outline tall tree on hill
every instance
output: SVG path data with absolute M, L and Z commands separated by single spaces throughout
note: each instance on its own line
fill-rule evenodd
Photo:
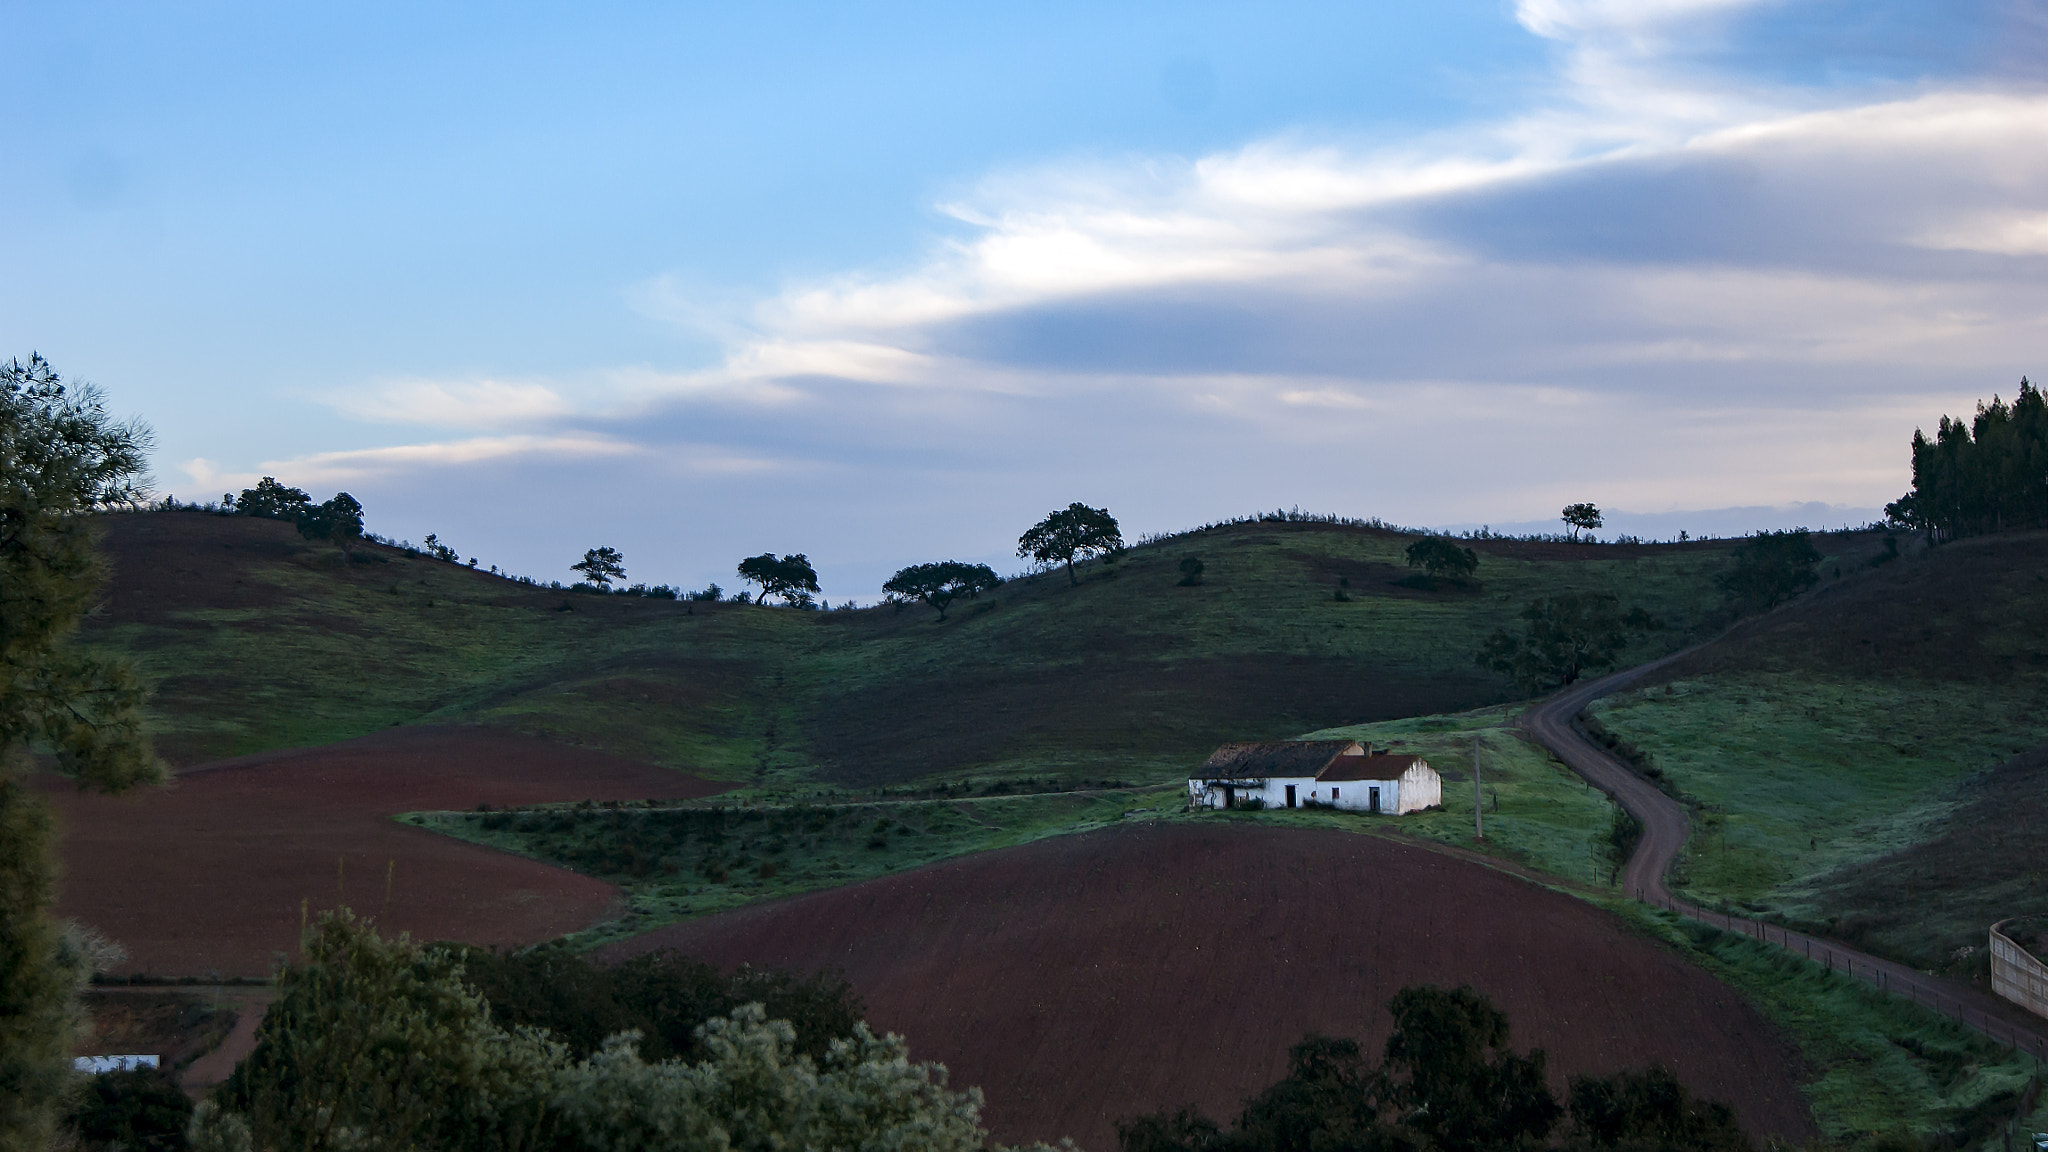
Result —
M 1481 666 L 1507 675 L 1527 689 L 1540 690 L 1571 684 L 1586 673 L 1611 666 L 1635 634 L 1661 627 L 1660 623 L 1638 607 L 1624 612 L 1613 594 L 1568 593 L 1533 601 L 1520 613 L 1526 627 L 1518 634 L 1499 628 L 1484 641 L 1476 660 Z
M 1571 529 L 1571 537 L 1576 542 L 1580 531 L 1591 531 L 1600 528 L 1603 523 L 1603 515 L 1599 508 L 1591 503 L 1575 503 L 1565 507 L 1561 512 L 1561 517 Z
M 1123 552 L 1124 544 L 1117 521 L 1106 509 L 1095 509 L 1075 501 L 1065 509 L 1053 512 L 1025 532 L 1019 539 L 1018 554 L 1042 564 L 1063 563 L 1072 584 L 1079 584 L 1073 566 L 1075 559 L 1095 555 L 1114 557 Z
M 147 495 L 141 479 L 152 434 L 139 422 L 116 423 L 107 415 L 97 389 L 67 385 L 41 356 L 0 366 L 0 1150 L 42 1149 L 48 1140 L 69 1071 L 79 967 L 52 919 L 51 818 L 39 794 L 23 779 L 28 748 L 53 752 L 55 766 L 87 788 L 115 793 L 164 778 L 143 732 L 141 684 L 125 664 L 76 650 L 67 639 L 94 595 L 103 574 L 91 537 L 90 514 L 104 508 L 133 505 Z
M 1933 441 L 1916 429 L 1911 443 L 1913 490 L 1885 508 L 1890 521 L 1924 531 L 1933 541 L 2048 524 L 2048 399 L 2024 377 L 2016 400 L 2009 407 L 1995 395 L 1990 405 L 1979 404 L 1972 422 L 1942 417 Z
M 235 503 L 235 510 L 242 515 L 288 520 L 296 520 L 300 514 L 312 507 L 310 496 L 302 490 L 281 484 L 275 478 L 266 476 L 254 488 L 244 489 Z
M 899 570 L 882 588 L 895 595 L 919 599 L 935 609 L 942 621 L 951 602 L 963 596 L 971 598 L 1000 586 L 1001 580 L 987 565 L 946 561 L 915 565 Z
M 821 591 L 816 572 L 804 554 L 786 555 L 778 559 L 772 552 L 742 560 L 736 568 L 743 581 L 760 585 L 760 591 L 756 598 L 757 603 L 771 595 L 781 596 L 786 604 L 800 606 L 812 603 L 812 597 Z
M 614 580 L 622 581 L 625 577 L 622 554 L 617 550 L 607 546 L 587 550 L 582 560 L 571 567 L 573 571 L 581 572 L 590 583 L 608 591 Z

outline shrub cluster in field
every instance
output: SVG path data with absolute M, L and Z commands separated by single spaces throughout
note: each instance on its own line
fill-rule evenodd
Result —
M 481 831 L 508 832 L 520 837 L 531 852 L 596 874 L 633 879 L 686 875 L 721 884 L 743 870 L 770 879 L 794 857 L 813 863 L 848 851 L 883 851 L 894 841 L 961 830 L 972 822 L 936 804 L 886 807 L 807 805 L 764 809 L 557 809 L 463 815 Z

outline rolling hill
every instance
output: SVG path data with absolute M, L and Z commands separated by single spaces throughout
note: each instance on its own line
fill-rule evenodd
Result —
M 175 510 L 104 517 L 113 582 L 84 639 L 132 655 L 156 689 L 152 715 L 162 748 L 178 764 L 341 740 L 404 724 L 478 724 L 582 744 L 701 775 L 762 785 L 870 787 L 915 780 L 1003 775 L 1164 780 L 1223 739 L 1283 738 L 1311 729 L 1467 709 L 1515 697 L 1512 687 L 1471 663 L 1480 639 L 1536 596 L 1571 590 L 1612 591 L 1669 623 L 1639 646 L 1642 656 L 1677 647 L 1719 619 L 1712 576 L 1726 566 L 1730 542 L 1603 546 L 1482 540 L 1478 589 L 1434 592 L 1402 586 L 1407 535 L 1331 523 L 1239 523 L 1134 548 L 1120 564 L 1084 564 L 1078 588 L 1057 573 L 1026 577 L 957 607 L 945 622 L 920 606 L 815 612 L 552 591 L 389 548 L 365 546 L 351 565 L 335 547 L 302 542 L 281 522 Z M 1191 554 L 1205 561 L 1204 583 L 1179 587 L 1178 561 Z M 1841 537 L 1842 548 L 1869 550 L 1869 542 Z

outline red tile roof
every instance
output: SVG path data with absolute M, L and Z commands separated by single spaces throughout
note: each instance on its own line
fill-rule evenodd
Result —
M 1337 782 L 1373 780 L 1395 780 L 1417 763 L 1427 764 L 1421 756 L 1382 754 L 1378 755 L 1349 755 L 1337 757 L 1315 775 L 1318 781 Z

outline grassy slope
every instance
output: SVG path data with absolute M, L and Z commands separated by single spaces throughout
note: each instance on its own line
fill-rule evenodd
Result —
M 1946 967 L 2000 915 L 2048 910 L 2048 894 L 2020 840 L 2008 851 L 1987 851 L 1966 868 L 1941 865 L 1906 849 L 1933 840 L 1997 842 L 2040 820 L 2039 802 L 1976 803 L 1986 770 L 2048 737 L 2048 533 L 1960 542 L 1889 565 L 1794 608 L 1746 626 L 1726 641 L 1663 672 L 1639 689 L 1601 702 L 1593 712 L 1613 731 L 1636 744 L 1708 809 L 1680 870 L 1694 895 L 1777 912 L 1862 937 L 1869 917 L 1888 907 L 1887 928 L 1865 942 L 1922 967 Z M 1867 880 L 1878 873 L 1890 879 L 1881 892 Z M 1901 900 L 1929 915 L 1901 915 Z
M 1570 589 L 1613 590 L 1675 622 L 1642 649 L 1675 645 L 1713 609 L 1710 575 L 1725 563 L 1726 545 L 1600 547 L 1482 542 L 1481 591 L 1428 593 L 1396 586 L 1406 536 L 1322 524 L 1237 525 L 1134 550 L 1121 565 L 1085 565 L 1078 589 L 1056 573 L 1013 582 L 939 620 L 922 607 L 819 613 L 550 593 L 435 561 L 368 549 L 383 562 L 344 565 L 334 548 L 299 543 L 284 524 L 188 512 L 109 517 L 106 536 L 116 573 L 108 604 L 86 638 L 134 654 L 158 688 L 154 713 L 168 753 L 182 762 L 344 738 L 399 723 L 476 722 L 547 734 L 718 777 L 797 787 L 823 779 L 861 788 L 921 778 L 997 774 L 1168 780 L 1222 739 L 1281 738 L 1306 729 L 1463 709 L 1508 698 L 1511 688 L 1470 664 L 1479 639 L 1535 596 Z M 1204 584 L 1178 588 L 1177 561 L 1192 553 L 1206 561 Z M 1350 579 L 1350 599 L 1335 599 L 1339 577 Z

